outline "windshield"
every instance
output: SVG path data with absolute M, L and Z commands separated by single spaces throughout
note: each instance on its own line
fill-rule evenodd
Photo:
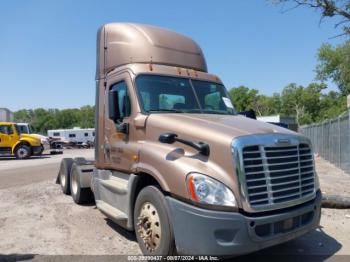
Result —
M 164 113 L 168 112 L 183 113 L 201 113 L 224 114 L 235 114 L 235 111 L 224 86 L 218 83 L 195 80 L 184 78 L 166 76 L 148 75 L 141 75 L 136 78 L 136 84 L 137 90 L 140 100 L 142 111 L 148 113 Z
M 19 134 L 29 134 L 31 133 L 29 129 L 29 126 L 20 124 L 15 125 L 16 127 L 16 129 Z

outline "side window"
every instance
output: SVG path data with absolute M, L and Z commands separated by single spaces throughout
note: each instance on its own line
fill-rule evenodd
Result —
M 123 82 L 119 82 L 111 86 L 110 90 L 116 91 L 118 94 L 118 102 L 119 116 L 120 120 L 121 120 L 126 117 L 130 116 L 131 110 L 130 102 L 127 89 L 127 85 L 126 85 L 125 81 L 121 81 Z
M 3 134 L 7 134 L 6 126 L 2 125 L 0 127 L 0 133 Z
M 1 126 L 0 127 L 0 133 L 4 134 L 9 135 L 13 134 L 13 131 L 12 126 L 8 125 L 3 125 Z
M 55 132 L 54 131 L 53 136 L 60 136 L 60 133 L 59 132 Z
M 77 136 L 74 134 L 69 134 L 69 138 L 75 138 Z
M 84 136 L 87 137 L 88 137 L 88 133 L 84 133 Z

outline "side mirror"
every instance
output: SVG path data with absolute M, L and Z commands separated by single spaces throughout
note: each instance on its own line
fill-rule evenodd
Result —
M 241 115 L 243 115 L 248 118 L 255 119 L 256 121 L 256 112 L 252 109 L 249 110 L 240 112 L 238 113 Z
M 118 102 L 119 102 L 117 90 L 110 90 L 108 96 L 108 104 L 109 118 L 115 122 L 116 124 L 120 117 L 119 106 Z

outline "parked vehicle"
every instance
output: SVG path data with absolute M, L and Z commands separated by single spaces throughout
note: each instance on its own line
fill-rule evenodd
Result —
M 67 146 L 71 145 L 73 147 L 88 147 L 93 146 L 95 138 L 95 129 L 93 128 L 82 128 L 76 127 L 72 129 L 66 129 L 48 130 L 48 136 L 54 138 L 64 141 L 65 145 Z
M 39 138 L 41 142 L 41 150 L 35 154 L 38 155 L 42 155 L 44 152 L 52 154 L 62 154 L 63 152 L 63 143 L 54 139 L 51 139 L 43 135 L 38 134 L 34 134 L 32 126 L 28 123 L 17 123 L 17 128 L 20 134 L 30 134 L 35 137 Z
M 38 155 L 41 151 L 41 140 L 33 135 L 25 134 L 21 134 L 16 123 L 10 122 L 0 122 L 0 156 L 9 155 L 13 155 L 20 159 L 24 159 L 28 158 L 32 155 Z
M 312 145 L 306 137 L 286 129 L 239 115 L 235 111 L 225 87 L 217 76 L 208 73 L 205 59 L 199 46 L 188 37 L 161 28 L 138 24 L 115 23 L 103 26 L 98 33 L 96 84 L 96 140 L 94 161 L 81 158 L 62 160 L 57 180 L 65 194 L 71 194 L 77 204 L 89 201 L 94 197 L 98 209 L 117 224 L 135 233 L 142 252 L 147 255 L 191 254 L 196 255 L 237 255 L 251 252 L 296 238 L 314 229 L 319 225 L 321 195 L 313 158 Z

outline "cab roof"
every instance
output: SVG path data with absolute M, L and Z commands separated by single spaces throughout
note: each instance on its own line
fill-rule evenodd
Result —
M 162 28 L 148 25 L 131 23 L 111 23 L 102 26 L 99 30 L 97 36 L 97 52 L 96 75 L 96 80 L 105 78 L 106 74 L 118 66 L 135 63 L 149 63 L 176 66 L 207 72 L 207 65 L 202 51 L 198 44 L 190 38 L 181 34 Z

